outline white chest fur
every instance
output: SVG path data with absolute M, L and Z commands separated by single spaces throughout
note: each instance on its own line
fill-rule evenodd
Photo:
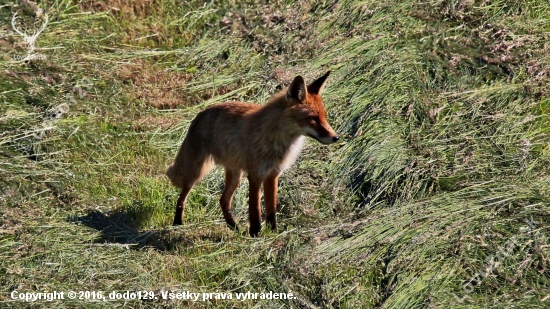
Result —
M 304 136 L 300 136 L 291 144 L 282 161 L 279 167 L 279 173 L 283 172 L 292 166 L 292 165 L 296 160 L 303 146 L 303 145 L 305 138 Z

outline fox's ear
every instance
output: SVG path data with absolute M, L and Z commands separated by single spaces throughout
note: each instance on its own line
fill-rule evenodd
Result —
M 286 94 L 286 98 L 287 102 L 291 102 L 292 100 L 296 100 L 299 102 L 303 102 L 305 99 L 307 95 L 307 91 L 306 87 L 305 82 L 302 76 L 296 76 L 292 82 L 289 86 Z
M 312 94 L 321 94 L 322 91 L 326 83 L 326 81 L 331 72 L 332 71 L 328 71 L 327 73 L 310 84 L 307 88 L 308 92 Z

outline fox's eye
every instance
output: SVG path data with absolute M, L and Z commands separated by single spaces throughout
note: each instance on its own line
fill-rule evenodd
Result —
M 319 117 L 315 116 L 311 116 L 310 119 L 310 121 L 317 122 L 319 122 Z

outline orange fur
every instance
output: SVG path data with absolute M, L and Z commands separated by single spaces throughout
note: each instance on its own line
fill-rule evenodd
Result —
M 174 225 L 182 224 L 186 198 L 191 188 L 207 174 L 216 163 L 226 168 L 225 188 L 220 201 L 224 217 L 228 225 L 233 228 L 238 228 L 231 213 L 231 202 L 234 192 L 238 186 L 243 172 L 248 174 L 249 184 L 249 210 L 250 236 L 257 236 L 261 228 L 260 190 L 263 184 L 267 217 L 272 229 L 276 231 L 276 216 L 277 183 L 279 175 L 293 164 L 301 149 L 304 135 L 309 136 L 325 144 L 336 142 L 338 138 L 326 119 L 326 113 L 320 94 L 330 72 L 306 86 L 302 76 L 297 76 L 288 88 L 275 95 L 263 106 L 240 102 L 231 102 L 215 105 L 200 112 L 191 123 L 187 134 L 173 164 L 167 169 L 167 174 L 173 185 L 182 189 L 177 204 Z

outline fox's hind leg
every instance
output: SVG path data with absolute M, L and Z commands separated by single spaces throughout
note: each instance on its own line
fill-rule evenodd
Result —
M 209 155 L 202 158 L 197 158 L 194 160 L 188 160 L 183 162 L 178 162 L 178 158 L 176 158 L 176 163 L 173 165 L 178 167 L 176 168 L 172 166 L 168 173 L 173 179 L 180 179 L 179 186 L 182 190 L 177 202 L 173 225 L 182 225 L 186 203 L 186 199 L 193 186 L 198 182 L 211 170 L 214 165 L 212 158 Z
M 231 211 L 232 207 L 231 202 L 235 191 L 239 185 L 242 175 L 242 170 L 232 170 L 226 169 L 225 182 L 225 188 L 220 199 L 220 203 L 225 221 L 232 229 L 238 229 L 235 221 L 232 215 Z
M 174 218 L 173 225 L 182 225 L 183 221 L 183 219 L 186 203 L 186 198 L 192 187 L 193 186 L 185 185 L 182 189 L 181 193 L 177 201 L 176 209 Z

